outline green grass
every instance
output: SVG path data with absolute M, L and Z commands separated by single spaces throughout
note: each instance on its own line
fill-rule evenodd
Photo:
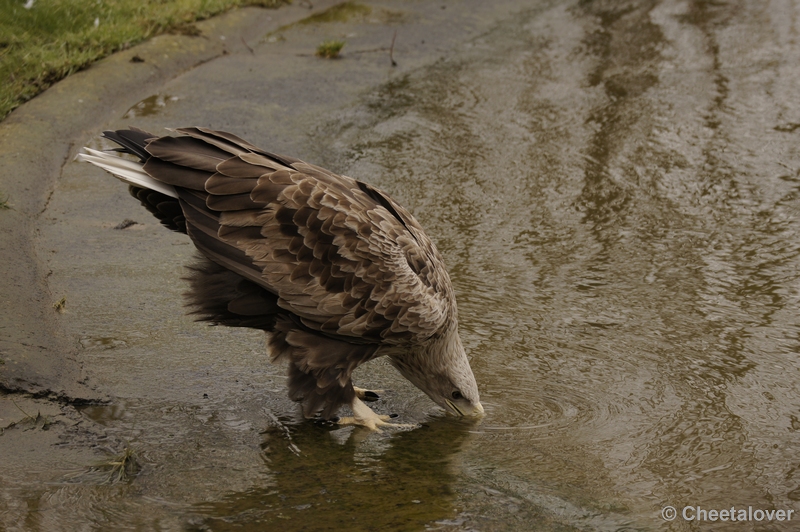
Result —
M 35 96 L 56 82 L 101 58 L 161 33 L 170 32 L 198 34 L 193 22 L 213 16 L 236 6 L 249 5 L 276 7 L 288 0 L 34 0 L 31 9 L 25 9 L 26 0 L 0 0 L 0 121 L 16 107 Z
M 339 40 L 330 40 L 322 43 L 318 46 L 316 51 L 316 55 L 323 58 L 333 59 L 339 57 L 341 50 L 344 46 L 346 42 Z

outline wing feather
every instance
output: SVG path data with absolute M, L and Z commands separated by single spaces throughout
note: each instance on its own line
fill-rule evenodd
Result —
M 260 165 L 255 165 L 245 161 L 241 155 L 226 160 L 220 163 L 217 167 L 218 172 L 228 177 L 241 178 L 257 178 L 268 171 L 273 171 L 285 168 L 281 165 L 276 163 L 271 166 Z
M 246 193 L 249 193 L 253 188 L 256 182 L 252 179 L 229 177 L 218 172 L 212 175 L 209 179 L 205 181 L 205 190 L 210 193 L 220 195 Z
M 175 137 L 165 136 L 152 141 L 146 146 L 146 151 L 155 158 L 192 169 L 210 172 L 216 172 L 216 166 L 221 162 L 230 158 L 231 153 L 206 143 L 197 141 L 189 137 Z
M 285 166 L 289 166 L 296 162 L 300 162 L 298 159 L 268 152 L 261 149 L 233 134 L 221 131 L 217 131 L 202 127 L 192 127 L 188 128 L 179 128 L 176 131 L 190 136 L 229 151 L 237 147 L 245 151 L 263 155 Z
M 151 156 L 144 165 L 142 169 L 150 175 L 158 175 L 158 180 L 164 183 L 179 187 L 202 191 L 205 190 L 204 185 L 209 177 L 209 171 L 189 168 Z

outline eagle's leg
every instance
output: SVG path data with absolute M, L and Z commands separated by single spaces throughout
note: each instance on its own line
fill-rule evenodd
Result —
M 379 427 L 386 426 L 398 428 L 409 427 L 413 427 L 416 425 L 405 425 L 389 423 L 388 420 L 394 416 L 380 415 L 371 410 L 361 399 L 355 397 L 350 405 L 354 415 L 351 417 L 344 417 L 339 419 L 338 422 L 341 425 L 354 425 L 363 426 L 375 431 L 380 432 Z
M 379 394 L 384 392 L 384 390 L 369 390 L 353 386 L 357 398 L 363 401 L 372 402 L 379 400 L 380 397 Z

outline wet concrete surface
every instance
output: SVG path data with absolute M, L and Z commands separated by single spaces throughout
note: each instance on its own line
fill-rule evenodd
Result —
M 1 127 L 4 167 L 17 163 L 16 181 L 2 178 L 16 210 L 0 212 L 6 271 L 16 281 L 4 289 L 2 352 L 0 525 L 9 530 L 131 529 L 200 530 L 419 530 L 793 530 L 798 520 L 695 521 L 663 519 L 664 507 L 800 511 L 800 375 L 798 314 L 800 61 L 797 2 L 365 2 L 327 11 L 320 2 L 314 12 L 245 10 L 211 23 L 201 39 L 169 37 L 114 57 L 17 110 Z M 112 177 L 70 160 L 82 144 L 97 147 L 100 130 L 131 125 L 158 132 L 165 126 L 199 125 L 229 130 L 269 150 L 293 155 L 378 185 L 413 211 L 443 252 L 458 294 L 461 328 L 488 414 L 479 425 L 449 419 L 380 359 L 359 370 L 356 383 L 388 389 L 377 409 L 420 424 L 418 429 L 377 434 L 307 423 L 285 395 L 283 368 L 268 365 L 260 333 L 196 325 L 181 306 L 183 266 L 193 257 L 189 241 L 158 226 Z M 347 40 L 342 59 L 327 61 L 312 56 L 317 43 L 332 37 Z M 160 64 L 165 48 L 186 51 L 172 71 Z M 81 114 L 75 100 L 94 103 L 91 112 Z M 397 32 L 392 68 L 387 49 Z

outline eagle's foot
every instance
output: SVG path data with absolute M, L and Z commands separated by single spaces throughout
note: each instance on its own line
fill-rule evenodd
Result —
M 376 401 L 380 399 L 379 393 L 383 393 L 385 390 L 369 390 L 361 388 L 354 386 L 354 390 L 358 399 L 363 401 L 372 402 Z
M 338 424 L 343 425 L 354 425 L 366 427 L 373 431 L 381 432 L 379 427 L 402 428 L 409 428 L 417 426 L 415 425 L 410 425 L 389 423 L 388 421 L 397 416 L 396 414 L 390 415 L 380 415 L 371 410 L 367 405 L 358 398 L 355 398 L 351 405 L 354 416 L 339 418 Z

